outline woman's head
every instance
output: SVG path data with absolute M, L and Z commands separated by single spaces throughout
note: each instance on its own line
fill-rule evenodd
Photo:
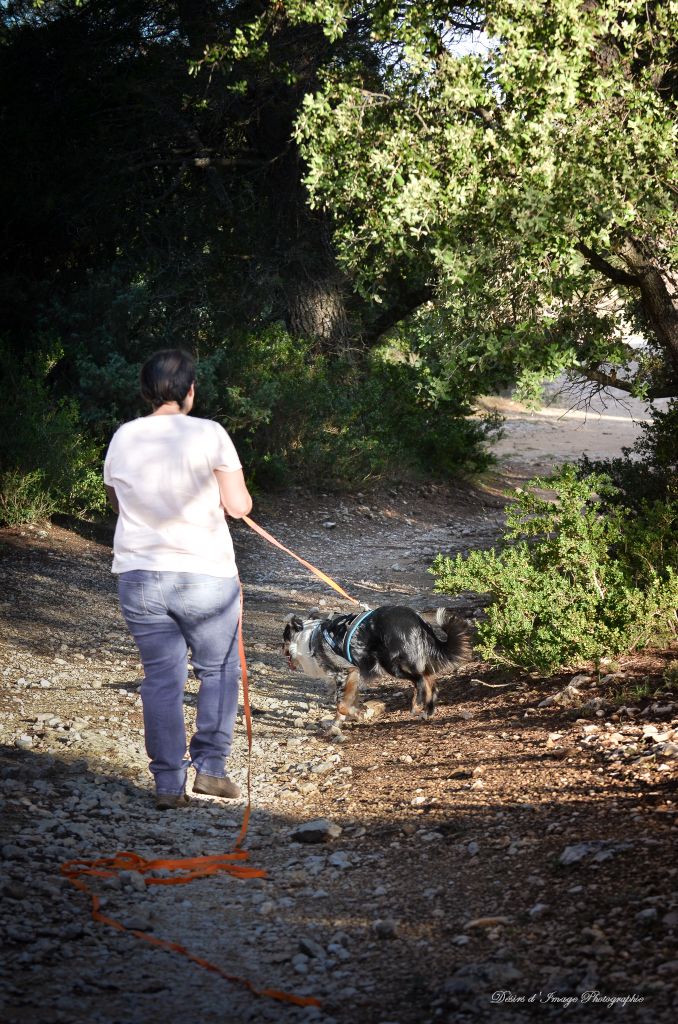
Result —
M 140 375 L 142 396 L 155 410 L 167 403 L 177 402 L 181 410 L 195 380 L 195 364 L 192 356 L 183 350 L 169 349 L 156 352 L 143 364 Z

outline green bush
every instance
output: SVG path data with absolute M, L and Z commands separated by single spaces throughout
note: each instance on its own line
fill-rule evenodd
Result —
M 46 485 L 43 472 L 38 471 L 22 472 L 18 470 L 8 470 L 0 475 L 0 525 L 14 526 L 47 520 L 57 511 L 57 507 Z
M 491 460 L 483 444 L 498 429 L 496 421 L 469 419 L 470 406 L 457 396 L 438 396 L 430 389 L 422 368 L 406 362 L 392 362 L 378 352 L 351 359 L 330 358 L 313 352 L 311 345 L 294 339 L 278 327 L 250 337 L 242 348 L 231 348 L 221 367 L 213 366 L 212 395 L 207 397 L 212 412 L 233 434 L 245 465 L 258 484 L 265 487 L 296 483 L 327 488 L 359 484 L 382 475 L 403 475 L 421 472 L 441 478 L 484 468 Z M 199 397 L 204 393 L 205 365 L 201 362 L 199 372 Z M 231 383 L 220 389 L 219 380 Z
M 488 661 L 550 673 L 563 666 L 570 666 L 667 641 L 675 636 L 678 599 L 678 502 L 659 502 L 644 506 L 640 514 L 629 518 L 625 509 L 605 504 L 616 491 L 605 476 L 595 475 L 582 480 L 574 467 L 567 467 L 556 477 L 531 481 L 508 512 L 505 532 L 500 550 L 478 551 L 451 559 L 439 555 L 432 567 L 438 591 L 453 593 L 472 591 L 488 595 L 487 617 L 479 624 L 477 650 Z M 554 491 L 554 499 L 536 493 L 536 489 Z
M 7 348 L 0 346 L 0 376 L 3 382 L 3 401 L 0 407 L 0 524 L 12 525 L 44 519 L 57 512 L 80 515 L 101 513 L 105 507 L 105 494 L 101 478 L 102 447 L 84 433 L 75 400 L 52 398 L 47 378 L 58 354 L 50 353 L 22 361 L 12 358 Z
M 662 500 L 678 497 L 678 399 L 669 402 L 665 410 L 653 409 L 650 421 L 641 424 L 641 434 L 631 448 L 623 448 L 623 456 L 607 460 L 591 460 L 585 455 L 578 464 L 580 475 L 585 477 L 593 473 L 602 473 L 608 476 L 617 489 L 610 499 L 612 503 L 621 504 L 636 509 L 649 500 Z
M 332 488 L 362 484 L 374 477 L 422 472 L 442 478 L 484 468 L 491 459 L 483 444 L 497 429 L 497 421 L 471 419 L 469 402 L 456 394 L 439 393 L 426 367 L 384 352 L 357 352 L 343 359 L 316 352 L 312 344 L 292 337 L 279 325 L 258 332 L 229 337 L 228 344 L 199 354 L 195 414 L 220 421 L 234 438 L 249 482 L 263 489 L 295 484 Z M 138 364 L 126 362 L 120 354 L 111 354 L 99 365 L 81 355 L 77 366 L 80 383 L 80 405 L 90 427 L 105 444 L 118 423 L 148 411 L 138 399 Z

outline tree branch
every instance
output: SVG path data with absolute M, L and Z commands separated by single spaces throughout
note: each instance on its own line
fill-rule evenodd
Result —
M 371 324 L 366 328 L 365 335 L 370 347 L 378 342 L 381 337 L 389 330 L 414 312 L 432 298 L 435 290 L 429 285 L 424 285 L 400 296 L 388 306 L 386 310 Z
M 590 265 L 616 284 L 631 287 L 640 287 L 640 281 L 638 277 L 612 265 L 608 261 L 586 245 L 580 242 L 576 247 L 584 256 Z
M 579 368 L 579 373 L 586 379 L 598 384 L 603 388 L 613 388 L 622 391 L 633 396 L 633 385 L 630 381 L 618 378 L 615 371 L 607 372 L 591 368 Z M 676 386 L 665 385 L 665 387 L 651 390 L 648 395 L 648 400 L 652 401 L 659 399 L 675 397 L 678 390 Z

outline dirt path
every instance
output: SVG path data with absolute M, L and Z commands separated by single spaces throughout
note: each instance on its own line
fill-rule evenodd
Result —
M 174 941 L 257 984 L 319 997 L 322 1009 L 300 1009 L 257 997 L 180 958 L 88 920 L 87 900 L 58 875 L 65 859 L 129 849 L 150 858 L 223 853 L 233 846 L 243 806 L 199 798 L 184 812 L 164 815 L 153 808 L 141 733 L 138 662 L 117 610 L 106 544 L 62 529 L 7 531 L 2 535 L 4 579 L 0 715 L 0 796 L 2 800 L 4 1021 L 37 1023 L 161 1024 L 316 1020 L 325 1024 L 414 1024 L 563 1017 L 603 1022 L 622 1014 L 632 1022 L 675 1020 L 678 918 L 676 839 L 676 697 L 663 677 L 669 656 L 632 659 L 610 667 L 614 680 L 581 679 L 573 705 L 540 703 L 571 680 L 573 672 L 547 681 L 528 676 L 503 679 L 479 663 L 442 683 L 439 708 L 430 724 L 409 720 L 406 694 L 387 684 L 367 696 L 384 705 L 376 719 L 346 732 L 343 744 L 329 744 L 318 736 L 318 724 L 332 709 L 329 687 L 291 672 L 279 654 L 281 621 L 289 610 L 347 608 L 300 568 L 239 525 L 233 530 L 246 594 L 246 632 L 255 713 L 251 860 L 268 871 L 267 880 L 206 879 L 184 887 L 146 886 L 135 872 L 96 883 L 107 914 L 144 933 Z M 502 503 L 495 484 L 482 488 L 405 487 L 349 497 L 294 495 L 257 506 L 258 520 L 369 603 L 431 604 L 432 579 L 425 571 L 435 553 L 491 544 L 502 522 Z M 314 846 L 293 841 L 295 827 L 320 816 L 342 827 L 339 837 Z M 239 723 L 231 773 L 241 782 L 245 775 L 245 735 Z M 187 719 L 194 715 L 194 680 L 186 696 Z M 511 683 L 506 689 L 488 689 L 477 680 Z M 474 605 L 457 602 L 472 622 Z

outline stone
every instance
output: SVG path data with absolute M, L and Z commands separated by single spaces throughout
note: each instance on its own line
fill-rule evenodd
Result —
M 299 953 L 293 957 L 292 964 L 295 971 L 300 974 L 307 974 L 309 969 L 309 960 L 306 955 Z
M 351 867 L 351 859 L 349 854 L 344 851 L 337 851 L 329 857 L 328 863 L 332 866 L 340 869 L 341 870 L 345 870 Z
M 510 961 L 486 961 L 467 964 L 458 969 L 448 981 L 443 986 L 444 992 L 449 995 L 476 994 L 481 991 L 490 991 L 501 988 L 506 988 L 513 982 L 520 980 L 523 976 L 522 972 Z
M 395 938 L 397 935 L 397 925 L 395 920 L 391 918 L 374 920 L 373 925 L 373 929 L 377 937 L 383 940 Z
M 299 949 L 301 953 L 311 958 L 324 959 L 326 955 L 323 947 L 315 940 L 309 937 L 302 937 L 299 941 Z
M 292 841 L 307 843 L 322 843 L 338 837 L 343 831 L 340 825 L 327 819 L 314 819 L 299 826 L 292 832 L 291 837 Z
M 370 721 L 380 717 L 386 712 L 386 706 L 385 702 L 377 700 L 369 700 L 364 703 L 364 717 L 366 721 Z M 410 763 L 413 761 L 410 757 L 410 761 L 404 763 Z M 402 757 L 398 759 L 402 761 Z
M 559 858 L 559 864 L 566 866 L 576 863 L 590 856 L 594 862 L 600 863 L 609 859 L 618 853 L 631 849 L 632 845 L 629 841 L 597 840 L 593 840 L 568 846 L 563 850 Z
M 506 916 L 494 915 L 496 916 L 485 916 L 473 919 L 467 922 L 463 927 L 466 931 L 478 928 L 492 928 L 508 924 L 510 922 L 510 918 Z

